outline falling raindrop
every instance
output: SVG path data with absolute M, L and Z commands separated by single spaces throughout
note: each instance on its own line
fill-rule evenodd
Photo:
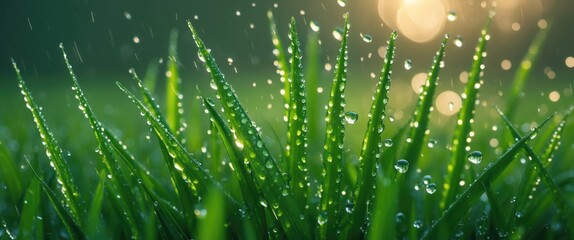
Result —
M 343 37 L 344 29 L 341 27 L 336 27 L 332 34 L 333 34 L 334 38 L 339 41 L 341 41 Z
M 326 213 L 323 213 L 319 214 L 319 215 L 317 220 L 318 224 L 322 226 L 323 225 L 327 222 L 327 218 Z
M 455 46 L 460 47 L 462 47 L 463 43 L 463 39 L 461 35 L 457 35 L 454 40 L 454 42 Z
M 320 30 L 320 27 L 318 23 L 316 22 L 318 21 L 312 20 L 310 22 L 310 27 L 312 31 L 317 32 Z
M 357 121 L 359 116 L 358 115 L 357 113 L 352 111 L 348 111 L 347 113 L 346 111 L 344 118 L 345 116 L 345 121 L 349 124 L 353 124 Z
M 468 160 L 474 164 L 479 164 L 481 162 L 483 155 L 480 151 L 472 151 L 468 156 Z
M 433 139 L 429 139 L 428 144 L 427 144 L 429 148 L 434 148 L 436 146 L 437 142 L 437 140 Z
M 454 107 L 454 103 L 453 102 L 449 102 L 448 107 L 449 110 L 452 111 L 453 111 Z
M 400 173 L 406 173 L 408 169 L 409 165 L 409 163 L 408 161 L 404 159 L 400 159 L 395 163 L 394 168 Z
M 369 43 L 373 42 L 371 41 L 373 40 L 371 35 L 367 34 L 360 33 L 360 35 L 364 42 Z
M 412 67 L 412 60 L 410 59 L 406 59 L 408 60 L 405 60 L 404 64 L 404 68 L 407 70 L 410 70 Z
M 347 0 L 337 0 L 338 5 L 342 7 L 345 7 L 347 3 Z
M 430 184 L 432 180 L 432 177 L 429 175 L 425 175 L 424 177 L 423 175 L 422 182 L 424 186 L 426 186 Z
M 422 228 L 423 224 L 421 220 L 415 220 L 413 223 L 413 227 L 417 229 L 418 229 Z
M 454 11 L 449 11 L 447 17 L 448 21 L 452 22 L 456 20 L 457 18 L 457 13 Z
M 427 185 L 426 188 L 426 192 L 429 194 L 433 194 L 435 193 L 437 189 L 437 185 L 435 183 L 431 183 Z

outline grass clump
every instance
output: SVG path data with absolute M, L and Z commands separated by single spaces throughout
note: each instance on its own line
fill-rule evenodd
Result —
M 469 154 L 475 157 L 471 162 L 478 164 L 484 154 L 470 150 L 477 101 L 482 82 L 490 16 L 478 41 L 451 145 L 444 151 L 451 157 L 447 165 L 428 169 L 421 162 L 428 162 L 430 123 L 434 97 L 445 55 L 448 36 L 444 38 L 434 58 L 410 121 L 404 127 L 387 120 L 392 73 L 398 33 L 392 32 L 387 43 L 387 49 L 369 113 L 367 127 L 361 143 L 349 143 L 345 133 L 346 124 L 355 124 L 357 113 L 346 110 L 345 92 L 348 79 L 349 16 L 345 15 L 344 26 L 324 121 L 325 133 L 321 141 L 324 145 L 316 147 L 321 125 L 316 112 L 320 100 L 313 91 L 317 87 L 318 69 L 305 69 L 304 65 L 318 67 L 318 45 L 309 43 L 310 63 L 304 62 L 296 21 L 292 19 L 289 26 L 289 55 L 285 53 L 271 13 L 268 13 L 277 60 L 278 73 L 284 83 L 285 143 L 277 152 L 272 146 L 280 143 L 270 140 L 252 119 L 191 22 L 187 21 L 199 55 L 211 77 L 210 85 L 217 101 L 200 92 L 198 97 L 210 119 L 208 136 L 185 134 L 186 123 L 182 113 L 182 92 L 177 61 L 177 32 L 171 32 L 165 105 L 160 106 L 147 86 L 156 86 L 148 79 L 145 86 L 134 70 L 130 70 L 137 87 L 137 94 L 119 82 L 118 87 L 135 106 L 142 116 L 126 116 L 131 121 L 142 120 L 148 123 L 158 155 L 143 157 L 139 148 L 130 148 L 121 141 L 121 137 L 98 120 L 82 89 L 62 46 L 63 57 L 72 80 L 72 90 L 96 140 L 98 164 L 94 167 L 97 178 L 90 180 L 82 179 L 70 162 L 83 165 L 82 159 L 67 159 L 20 74 L 17 64 L 13 63 L 19 86 L 38 130 L 52 170 L 42 168 L 44 158 L 36 157 L 28 162 L 32 173 L 18 171 L 20 160 L 0 141 L 1 181 L 8 190 L 3 205 L 16 204 L 20 214 L 8 213 L 1 217 L 5 224 L 0 236 L 42 239 L 54 232 L 61 232 L 63 238 L 79 239 L 112 237 L 142 239 L 238 238 L 254 239 L 341 239 L 424 238 L 518 238 L 538 236 L 573 237 L 574 221 L 567 186 L 574 178 L 559 179 L 551 175 L 549 159 L 557 158 L 557 150 L 567 125 L 568 113 L 560 119 L 553 113 L 523 135 L 514 128 L 513 121 L 500 112 L 500 119 L 513 137 L 504 139 L 502 146 L 509 146 L 498 156 L 484 155 L 488 166 L 479 172 L 476 165 L 468 165 Z M 528 158 L 523 177 L 515 192 L 503 195 L 498 193 L 509 187 L 501 179 L 521 170 L 512 163 L 523 150 Z M 544 216 L 555 216 L 555 223 L 565 226 L 557 230 L 541 229 L 539 219 Z M 350 160 L 353 153 L 345 150 L 346 144 L 360 146 L 357 163 Z M 540 180 L 549 194 L 532 195 Z M 385 138 L 385 128 L 397 128 L 395 137 Z M 37 218 L 58 219 L 57 224 L 41 224 Z M 146 158 L 161 164 L 164 169 L 153 169 Z M 42 210 L 46 196 L 50 201 L 50 210 Z M 205 143 L 199 150 L 191 141 Z M 536 54 L 529 54 L 529 61 L 535 62 Z M 486 139 L 476 135 L 472 143 Z M 316 40 L 317 34 L 311 34 L 311 43 Z M 543 40 L 536 40 L 534 45 L 541 46 Z M 150 72 L 157 72 L 157 66 L 152 66 Z M 465 178 L 469 185 L 459 184 Z M 94 190 L 82 189 L 90 185 Z

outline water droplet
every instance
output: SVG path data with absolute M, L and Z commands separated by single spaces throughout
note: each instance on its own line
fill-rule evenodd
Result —
M 437 140 L 433 139 L 429 139 L 428 144 L 427 144 L 429 148 L 434 148 L 436 146 L 437 142 Z
M 432 179 L 433 178 L 429 175 L 425 175 L 424 177 L 423 175 L 422 181 L 423 185 L 427 186 L 428 185 L 431 183 Z
M 391 139 L 385 139 L 384 142 L 384 146 L 387 147 L 392 147 L 393 145 L 393 140 Z
M 426 188 L 426 192 L 429 194 L 433 194 L 435 193 L 437 189 L 437 185 L 435 183 L 431 183 L 427 185 Z
M 410 70 L 412 67 L 412 60 L 410 59 L 406 59 L 408 60 L 405 60 L 404 64 L 404 68 L 407 70 Z
M 371 35 L 367 34 L 360 33 L 360 35 L 364 42 L 369 43 L 373 42 L 371 41 L 373 40 Z
M 312 20 L 310 22 L 310 27 L 312 31 L 317 32 L 320 30 L 320 27 L 318 23 L 316 22 L 318 21 Z
M 454 107 L 454 103 L 453 102 L 449 102 L 448 107 L 449 110 L 452 111 L 453 111 Z
M 404 159 L 400 159 L 395 163 L 394 168 L 400 173 L 406 173 L 408 169 L 409 165 L 409 163 L 408 161 Z
M 454 11 L 449 11 L 447 17 L 448 21 L 452 22 L 456 20 L 457 18 L 457 13 Z
M 336 27 L 336 28 L 332 33 L 335 39 L 339 41 L 341 41 L 343 39 L 344 29 L 341 27 Z
M 413 223 L 413 227 L 417 229 L 419 229 L 423 227 L 423 224 L 421 220 L 415 220 Z
M 516 218 L 522 218 L 524 214 L 520 211 L 517 211 L 515 214 Z
M 357 113 L 352 111 L 348 111 L 347 113 L 346 111 L 344 118 L 345 116 L 345 121 L 349 124 L 353 124 L 357 121 L 359 116 L 358 115 Z
M 327 218 L 326 213 L 323 213 L 319 214 L 319 215 L 317 219 L 318 224 L 322 226 L 323 225 L 327 222 Z
M 347 0 L 337 0 L 338 5 L 342 7 L 345 7 L 347 3 Z
M 461 35 L 457 35 L 454 40 L 454 42 L 455 46 L 460 47 L 462 47 L 463 43 L 463 39 Z
M 480 151 L 472 151 L 468 156 L 468 160 L 474 164 L 479 164 L 481 162 L 483 155 Z
M 396 215 L 395 219 L 397 223 L 401 223 L 405 220 L 405 216 L 404 213 L 400 212 L 399 211 Z

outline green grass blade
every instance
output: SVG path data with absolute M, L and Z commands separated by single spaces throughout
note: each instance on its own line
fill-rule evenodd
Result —
M 449 163 L 447 169 L 447 175 L 446 180 L 443 186 L 443 197 L 440 204 L 441 209 L 445 209 L 449 204 L 453 202 L 459 191 L 459 185 L 460 177 L 463 171 L 464 166 L 466 162 L 467 148 L 470 144 L 467 140 L 472 129 L 471 126 L 474 118 L 475 108 L 479 90 L 482 85 L 480 78 L 483 72 L 483 63 L 486 56 L 485 52 L 488 39 L 488 33 L 493 14 L 488 19 L 486 24 L 482 30 L 481 35 L 475 49 L 475 53 L 473 57 L 473 61 L 467 82 L 464 90 L 462 106 L 458 113 L 457 122 L 452 142 L 452 148 Z
M 532 162 L 534 165 L 534 169 L 537 171 L 540 178 L 547 187 L 552 195 L 561 216 L 566 222 L 568 231 L 570 237 L 574 237 L 574 213 L 565 196 L 555 182 L 546 169 L 545 165 L 541 160 L 528 145 L 523 146 Z M 548 159 L 557 148 L 564 130 L 565 123 L 570 113 L 565 116 L 561 123 L 557 128 L 549 146 L 542 159 Z M 520 138 L 521 136 L 511 123 L 509 119 L 503 114 L 501 110 L 497 108 L 497 110 L 506 124 L 514 138 Z M 521 200 L 517 199 L 516 203 L 517 207 L 513 209 L 512 217 L 516 211 L 516 208 L 521 208 L 526 202 L 526 194 L 519 192 L 518 198 L 523 198 Z M 527 176 L 530 181 L 526 182 L 526 190 L 530 190 L 534 179 Z M 515 218 L 511 218 L 509 226 L 513 230 L 515 223 Z
M 441 70 L 441 63 L 443 60 L 445 50 L 448 39 L 448 35 L 445 35 L 442 41 L 441 45 L 434 58 L 433 63 L 428 72 L 427 78 L 420 94 L 414 114 L 414 118 L 410 124 L 410 129 L 407 141 L 407 145 L 403 153 L 404 158 L 409 162 L 410 168 L 416 168 L 420 153 L 425 141 L 425 136 L 428 135 L 428 130 L 429 118 L 433 103 L 435 90 L 438 83 L 440 68 Z M 407 171 L 408 174 L 414 171 Z
M 79 240 L 86 239 L 86 237 L 81 229 L 79 224 L 75 221 L 61 201 L 52 190 L 41 178 L 31 166 L 30 166 L 36 178 L 39 182 L 44 192 L 48 197 L 54 209 L 64 225 L 64 226 L 69 234 L 69 237 L 74 240 L 78 239 Z
M 268 11 L 267 14 L 268 17 L 272 41 L 274 48 L 273 53 L 276 58 L 274 64 L 277 68 L 277 72 L 280 77 L 280 81 L 284 84 L 283 88 L 284 92 L 282 92 L 284 99 L 285 104 L 289 104 L 290 92 L 290 82 L 288 81 L 289 75 L 289 67 L 283 45 L 277 30 L 276 23 L 272 11 Z M 288 108 L 287 113 L 288 115 Z
M 200 218 L 198 226 L 198 239 L 202 239 L 221 240 L 226 239 L 224 224 L 225 215 L 226 207 L 224 201 L 224 197 L 222 193 L 216 189 L 211 189 L 205 201 L 205 208 L 206 214 Z
M 192 33 L 200 54 L 205 60 L 206 65 L 212 77 L 213 85 L 215 86 L 217 95 L 221 102 L 228 121 L 234 133 L 235 141 L 236 145 L 244 151 L 246 161 L 251 164 L 253 173 L 258 185 L 262 190 L 265 200 L 264 204 L 271 207 L 275 215 L 279 219 L 282 228 L 289 238 L 310 238 L 309 229 L 305 217 L 301 220 L 301 210 L 297 208 L 297 203 L 294 201 L 293 192 L 284 178 L 275 160 L 270 154 L 266 146 L 259 135 L 257 129 L 240 103 L 234 91 L 224 78 L 215 61 L 200 38 L 189 20 L 188 25 Z
M 253 215 L 249 215 L 254 217 L 256 222 L 255 227 L 258 228 L 258 234 L 260 238 L 268 237 L 267 230 L 267 221 L 265 209 L 259 202 L 258 196 L 258 190 L 255 181 L 250 173 L 250 165 L 244 163 L 245 157 L 239 148 L 234 144 L 233 133 L 225 123 L 215 109 L 213 101 L 202 96 L 205 108 L 207 109 L 211 117 L 211 121 L 215 126 L 219 135 L 228 154 L 230 162 L 236 170 L 234 171 L 240 184 L 243 198 L 249 211 L 253 211 Z
M 21 215 L 20 223 L 18 227 L 19 231 L 19 239 L 43 239 L 44 234 L 43 232 L 42 217 L 40 211 L 40 200 L 41 202 L 40 193 L 40 184 L 37 178 L 32 180 L 24 198 L 24 202 Z
M 384 130 L 385 109 L 388 102 L 388 96 L 391 84 L 391 75 L 393 62 L 395 51 L 395 40 L 398 33 L 392 32 L 387 44 L 387 50 L 376 91 L 369 115 L 369 120 L 363 142 L 359 159 L 360 165 L 360 171 L 355 190 L 356 197 L 351 222 L 351 236 L 358 237 L 360 234 L 360 229 L 365 227 L 368 206 L 367 203 L 374 203 L 375 194 L 372 190 L 375 185 L 375 175 L 380 158 L 383 144 L 381 135 Z
M 85 211 L 81 206 L 82 204 L 81 197 L 69 167 L 63 156 L 62 151 L 52 133 L 48 128 L 45 120 L 42 114 L 41 109 L 36 103 L 30 93 L 20 73 L 20 71 L 13 59 L 12 63 L 17 75 L 18 83 L 25 100 L 27 108 L 31 111 L 38 130 L 46 150 L 46 154 L 50 160 L 50 165 L 53 167 L 57 174 L 58 182 L 60 183 L 61 191 L 65 199 L 68 210 L 76 222 L 80 223 L 81 217 Z
M 377 240 L 378 239 L 397 239 L 396 235 L 397 223 L 396 210 L 399 201 L 398 197 L 393 197 L 398 195 L 398 186 L 395 182 L 384 176 L 382 169 L 377 169 L 376 182 L 377 186 L 374 201 L 375 201 L 372 212 L 372 219 L 368 229 L 367 239 Z
M 104 200 L 104 192 L 105 194 L 104 188 L 107 177 L 107 172 L 104 170 L 100 172 L 98 184 L 93 194 L 89 209 L 87 216 L 86 227 L 85 225 L 86 231 L 86 235 L 90 238 L 95 239 L 101 237 L 102 231 L 101 226 L 102 226 L 101 222 L 101 218 L 102 208 Z
M 502 206 L 492 186 L 491 182 L 487 181 L 481 183 L 484 185 L 486 195 L 490 206 L 490 216 L 493 224 L 496 229 L 492 229 L 501 234 L 502 235 L 507 235 L 506 222 L 507 218 L 504 213 Z
M 545 120 L 535 129 L 519 140 L 502 154 L 494 163 L 490 164 L 476 180 L 443 212 L 442 216 L 427 229 L 422 238 L 423 239 L 432 239 L 437 237 L 438 235 L 439 228 L 459 221 L 468 211 L 480 197 L 484 192 L 485 189 L 483 183 L 488 181 L 490 182 L 494 181 L 507 166 L 511 163 L 518 151 L 522 149 L 530 138 L 539 131 L 539 129 L 547 123 L 555 115 L 553 114 Z M 452 231 L 452 228 L 447 228 L 451 231 Z
M 166 92 L 166 113 L 168 125 L 173 132 L 179 135 L 182 115 L 183 109 L 181 104 L 182 99 L 182 95 L 180 91 L 181 80 L 179 75 L 177 53 L 178 32 L 176 29 L 172 29 L 170 37 L 169 52 L 169 57 L 167 65 L 168 71 L 167 75 Z
M 307 124 L 308 120 L 307 113 L 305 81 L 303 77 L 303 67 L 301 61 L 302 60 L 299 40 L 297 33 L 295 19 L 292 18 L 290 26 L 290 35 L 291 43 L 290 47 L 291 51 L 291 69 L 288 81 L 291 86 L 291 95 L 289 101 L 288 127 L 287 140 L 288 138 L 286 155 L 289 168 L 288 170 L 291 178 L 290 186 L 294 193 L 295 201 L 299 203 L 299 209 L 304 209 L 307 204 L 308 179 L 307 164 Z
M 330 98 L 327 109 L 325 142 L 323 155 L 324 177 L 321 187 L 323 191 L 321 195 L 320 213 L 318 221 L 319 223 L 319 239 L 333 239 L 337 238 L 340 227 L 340 216 L 344 210 L 341 207 L 341 186 L 343 162 L 344 118 L 345 111 L 344 110 L 345 103 L 344 92 L 346 84 L 347 73 L 348 47 L 348 30 L 349 28 L 348 15 L 346 13 L 345 18 L 343 37 L 337 60 L 334 77 L 331 89 Z
M 520 98 L 523 93 L 524 87 L 527 81 L 530 76 L 532 71 L 538 60 L 540 54 L 548 36 L 552 26 L 552 21 L 548 21 L 547 27 L 539 30 L 534 39 L 529 47 L 528 51 L 521 61 L 520 66 L 515 73 L 514 77 L 512 81 L 512 88 L 509 96 L 506 101 L 506 110 L 505 112 L 508 119 L 512 122 L 514 118 Z
M 128 229 L 131 237 L 139 238 L 140 234 L 140 224 L 137 218 L 139 210 L 136 205 L 136 201 L 137 197 L 132 192 L 127 179 L 122 172 L 121 167 L 116 159 L 111 145 L 108 138 L 105 135 L 104 128 L 95 116 L 83 91 L 80 86 L 76 76 L 68 60 L 66 53 L 62 44 L 60 45 L 64 58 L 65 62 L 72 80 L 73 84 L 72 88 L 79 103 L 79 107 L 80 109 L 88 120 L 98 144 L 98 150 L 101 159 L 106 167 L 111 184 L 110 187 L 112 188 L 115 195 L 119 196 L 118 201 L 124 211 L 120 214 Z
M 20 171 L 16 165 L 13 158 L 10 156 L 9 152 L 4 143 L 0 139 L 0 178 L 2 182 L 6 185 L 6 189 L 8 196 L 9 194 L 10 203 L 15 204 L 19 201 L 23 193 L 22 178 Z

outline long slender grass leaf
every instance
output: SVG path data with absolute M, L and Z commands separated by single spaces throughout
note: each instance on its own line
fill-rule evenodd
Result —
M 342 188 L 340 182 L 342 179 L 343 157 L 344 123 L 345 89 L 347 77 L 348 43 L 348 28 L 349 30 L 348 13 L 345 17 L 343 36 L 337 59 L 334 77 L 331 89 L 330 98 L 327 109 L 325 142 L 323 155 L 324 175 L 322 186 L 321 202 L 318 219 L 319 227 L 319 239 L 333 239 L 338 237 L 340 225 L 340 216 L 343 212 L 340 208 Z
M 20 74 L 20 71 L 14 60 L 11 61 L 16 72 L 20 88 L 25 100 L 27 108 L 31 111 L 38 130 L 46 150 L 46 154 L 50 160 L 50 165 L 53 167 L 57 174 L 58 182 L 60 183 L 61 191 L 64 196 L 68 210 L 76 222 L 80 223 L 81 217 L 85 211 L 81 206 L 81 197 L 77 186 L 66 161 L 63 156 L 62 151 L 51 131 L 47 127 L 46 122 L 42 114 L 41 109 L 36 103 L 30 93 L 23 79 Z
M 472 129 L 471 125 L 474 120 L 475 107 L 479 90 L 482 85 L 481 77 L 484 69 L 483 64 L 485 56 L 486 46 L 489 37 L 488 32 L 493 15 L 491 14 L 488 19 L 486 24 L 483 28 L 477 44 L 475 53 L 473 57 L 473 61 L 463 95 L 463 101 L 462 106 L 458 113 L 457 122 L 452 142 L 452 148 L 449 163 L 447 169 L 447 175 L 446 180 L 443 186 L 443 198 L 440 204 L 443 209 L 454 201 L 455 197 L 459 190 L 460 175 L 462 174 L 463 168 L 466 162 L 467 148 L 470 143 L 467 139 L 471 139 L 470 133 Z
M 87 219 L 85 227 L 86 229 L 86 235 L 90 238 L 94 239 L 100 237 L 101 237 L 100 233 L 104 230 L 101 228 L 101 216 L 104 199 L 104 195 L 105 193 L 104 188 L 107 177 L 107 172 L 104 170 L 100 172 L 99 181 L 97 186 L 94 191 L 87 216 Z
M 259 135 L 257 129 L 239 102 L 237 97 L 234 91 L 226 81 L 224 76 L 218 68 L 214 58 L 211 55 L 190 22 L 188 20 L 188 26 L 192 33 L 196 44 L 199 49 L 199 53 L 205 61 L 207 69 L 211 74 L 213 87 L 215 86 L 217 95 L 221 102 L 226 116 L 229 122 L 235 138 L 235 144 L 244 152 L 246 162 L 251 163 L 254 176 L 258 185 L 262 190 L 265 199 L 260 199 L 263 204 L 271 207 L 275 215 L 279 220 L 282 228 L 289 238 L 310 238 L 309 229 L 304 216 L 301 220 L 301 210 L 297 208 L 294 199 L 293 192 L 284 178 L 274 159 Z
M 44 233 L 43 234 L 42 216 L 40 212 L 40 200 L 41 202 L 40 193 L 40 184 L 38 179 L 34 178 L 31 182 L 25 197 L 24 199 L 21 216 L 20 223 L 18 227 L 19 231 L 19 239 L 43 239 Z
M 170 34 L 169 53 L 169 57 L 167 65 L 168 71 L 167 69 L 166 98 L 166 112 L 168 125 L 173 132 L 179 135 L 182 115 L 183 110 L 182 103 L 182 95 L 180 91 L 181 80 L 179 75 L 177 53 L 178 31 L 175 29 L 173 29 Z
M 207 212 L 202 216 L 200 216 L 200 221 L 198 225 L 198 239 L 204 239 L 221 240 L 225 239 L 225 232 L 224 224 L 226 207 L 224 201 L 224 197 L 222 193 L 217 189 L 210 189 L 209 193 L 205 201 L 205 207 L 204 211 Z
M 360 229 L 365 227 L 366 216 L 367 216 L 368 203 L 374 203 L 375 194 L 372 190 L 375 185 L 375 178 L 381 154 L 383 143 L 381 135 L 384 130 L 385 109 L 388 102 L 388 96 L 391 84 L 391 75 L 393 62 L 395 51 L 395 40 L 397 36 L 397 32 L 392 32 L 387 44 L 387 49 L 381 73 L 369 115 L 369 120 L 363 142 L 359 159 L 360 165 L 360 171 L 355 190 L 356 197 L 352 217 L 351 235 L 359 234 Z
M 139 210 L 136 205 L 136 201 L 137 197 L 132 192 L 127 180 L 122 171 L 120 164 L 116 159 L 111 145 L 108 138 L 105 134 L 103 125 L 97 120 L 79 83 L 71 65 L 68 60 L 67 55 L 62 44 L 60 44 L 64 59 L 73 83 L 72 89 L 75 93 L 75 97 L 79 102 L 79 107 L 80 109 L 88 120 L 98 143 L 98 151 L 109 175 L 111 185 L 109 185 L 114 193 L 114 194 L 118 196 L 118 202 L 123 210 L 121 214 L 122 218 L 126 225 L 130 235 L 135 238 L 139 238 L 140 234 L 140 219 L 137 218 Z
M 8 150 L 4 143 L 0 139 L 0 179 L 6 186 L 7 193 L 12 204 L 16 204 L 20 199 L 23 193 L 22 180 L 23 179 L 19 170 L 18 169 L 14 160 L 10 155 Z

